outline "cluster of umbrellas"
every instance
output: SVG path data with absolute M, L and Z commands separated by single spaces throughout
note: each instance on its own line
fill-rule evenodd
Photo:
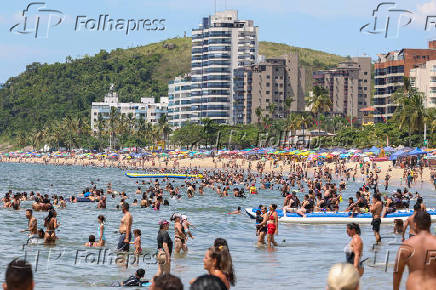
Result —
M 29 151 L 29 152 L 20 151 L 0 153 L 0 156 L 25 158 L 34 157 L 42 157 L 44 156 L 57 158 L 74 157 L 85 159 L 99 159 L 103 158 L 110 159 L 116 159 L 120 158 L 134 159 L 143 158 L 149 156 L 154 156 L 167 158 L 192 157 L 205 157 L 213 155 L 222 156 L 234 156 L 249 157 L 251 156 L 276 158 L 282 156 L 288 156 L 292 158 L 312 160 L 329 159 L 358 159 L 362 157 L 376 157 L 385 158 L 385 160 L 396 160 L 401 157 L 416 156 L 427 158 L 436 158 L 436 149 L 427 149 L 402 147 L 396 148 L 388 147 L 380 148 L 373 146 L 374 147 L 362 150 L 356 149 L 345 149 L 341 148 L 310 150 L 300 150 L 293 148 L 277 148 L 273 147 L 261 148 L 252 148 L 241 150 L 229 150 L 225 149 L 216 151 L 206 150 L 199 150 L 195 151 L 187 150 L 181 150 L 137 151 L 137 148 L 126 148 L 116 151 L 105 152 L 85 151 L 81 150 L 48 152 Z

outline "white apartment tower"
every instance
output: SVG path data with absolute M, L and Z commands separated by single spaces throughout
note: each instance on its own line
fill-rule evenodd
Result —
M 199 122 L 203 118 L 210 118 L 218 123 L 231 124 L 233 119 L 232 113 L 233 103 L 233 78 L 235 69 L 243 66 L 255 64 L 258 54 L 258 28 L 252 20 L 238 20 L 238 11 L 232 10 L 227 10 L 222 12 L 218 12 L 214 15 L 203 19 L 203 23 L 196 29 L 192 29 L 192 59 L 191 102 L 191 122 Z

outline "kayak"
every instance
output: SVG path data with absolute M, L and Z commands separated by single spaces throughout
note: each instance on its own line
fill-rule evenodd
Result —
M 371 224 L 372 220 L 372 213 L 362 213 L 353 215 L 349 212 L 315 212 L 306 214 L 306 217 L 302 217 L 296 213 L 288 213 L 284 217 L 282 209 L 277 209 L 279 220 L 279 222 L 298 224 L 346 224 L 350 223 L 367 224 Z M 404 220 L 413 214 L 413 210 L 399 210 L 397 211 L 386 215 L 386 217 L 381 219 L 381 224 L 393 224 L 395 219 L 400 219 Z M 257 208 L 246 208 L 245 210 L 250 218 L 255 219 Z M 436 221 L 436 208 L 430 208 L 426 210 L 431 216 L 432 221 Z
M 195 175 L 183 174 L 152 174 L 132 173 L 125 173 L 125 177 L 126 176 L 130 178 L 169 178 L 184 179 L 197 178 L 202 179 L 204 175 L 200 174 Z

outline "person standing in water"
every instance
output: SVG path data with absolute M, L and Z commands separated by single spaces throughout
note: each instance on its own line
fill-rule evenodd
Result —
M 278 205 L 274 204 L 273 203 L 270 207 L 270 211 L 268 215 L 267 224 L 267 245 L 269 249 L 273 246 L 271 245 L 277 246 L 277 244 L 274 239 L 274 235 L 278 235 L 278 215 L 276 211 Z
M 158 271 L 156 275 L 157 276 L 164 274 L 170 274 L 171 262 L 171 257 L 173 246 L 173 242 L 170 237 L 168 232 L 169 228 L 169 222 L 166 220 L 161 220 L 159 223 L 159 230 L 157 238 L 158 252 L 157 258 L 158 264 Z
M 406 289 L 434 289 L 436 284 L 436 262 L 435 257 L 436 241 L 436 237 L 432 235 L 430 231 L 431 223 L 431 215 L 424 211 L 419 211 L 415 213 L 414 222 L 416 226 L 416 236 L 413 237 L 404 242 L 400 247 L 397 254 L 393 275 L 393 289 L 398 290 L 406 264 L 408 266 L 409 274 L 406 284 Z
M 28 220 L 28 229 L 24 231 L 29 231 L 29 236 L 30 238 L 39 236 L 38 235 L 37 223 L 37 219 L 33 216 L 33 212 L 31 209 L 27 209 L 26 212 L 26 217 Z
M 360 236 L 361 231 L 359 225 L 355 223 L 351 223 L 347 225 L 347 236 L 351 237 L 351 241 L 347 245 L 344 250 L 346 257 L 346 262 L 353 265 L 359 273 L 360 276 L 362 276 L 364 272 L 364 269 L 360 261 L 362 256 L 363 250 L 363 242 Z
M 383 204 L 381 200 L 381 196 L 378 194 L 374 194 L 373 197 L 373 202 L 371 206 L 370 207 L 370 211 L 373 215 L 373 219 L 371 223 L 375 235 L 376 241 L 378 245 L 381 241 L 380 231 L 381 219 L 381 214 L 383 210 Z
M 104 247 L 105 245 L 106 238 L 105 237 L 105 218 L 103 215 L 99 215 L 98 217 L 97 236 L 98 240 L 97 245 L 100 247 Z
M 131 240 L 131 230 L 133 219 L 133 218 L 129 211 L 129 204 L 125 201 L 122 205 L 123 216 L 120 223 L 119 231 L 120 235 L 117 248 L 119 251 L 123 251 L 128 252 L 129 250 L 129 244 Z
M 186 243 L 187 241 L 187 235 L 185 231 L 185 229 L 182 224 L 181 217 L 179 214 L 175 214 L 170 220 L 174 220 L 175 224 L 174 225 L 175 236 L 174 240 L 175 244 L 175 253 L 179 254 L 182 250 L 186 253 L 188 250 Z
M 56 220 L 57 215 L 56 211 L 54 209 L 50 209 L 48 215 L 45 219 L 44 224 L 46 228 L 44 239 L 44 242 L 49 243 L 55 243 L 55 242 L 57 238 L 55 232 L 55 230 L 61 225 L 57 223 L 57 218 Z
M 402 238 L 403 243 L 405 240 L 405 238 L 404 237 L 408 226 L 409 228 L 410 226 L 409 234 L 409 238 L 410 238 L 416 235 L 416 226 L 414 220 L 415 217 L 417 212 L 421 211 L 421 206 L 417 204 L 415 204 L 414 209 L 414 213 L 406 219 L 403 227 Z

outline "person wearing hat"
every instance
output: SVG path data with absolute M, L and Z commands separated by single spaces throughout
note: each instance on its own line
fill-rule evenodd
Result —
M 160 227 L 157 238 L 158 250 L 157 258 L 158 266 L 158 271 L 156 275 L 157 276 L 164 274 L 170 274 L 171 257 L 173 245 L 173 242 L 170 237 L 168 232 L 169 228 L 169 222 L 166 220 L 161 220 L 159 223 Z
M 173 214 L 171 218 L 171 220 L 175 222 L 174 227 L 175 239 L 174 237 L 175 248 L 175 252 L 179 254 L 182 250 L 186 253 L 188 250 L 186 243 L 187 243 L 187 237 L 184 226 L 182 224 L 182 218 L 180 214 Z

